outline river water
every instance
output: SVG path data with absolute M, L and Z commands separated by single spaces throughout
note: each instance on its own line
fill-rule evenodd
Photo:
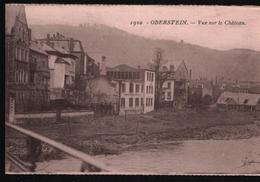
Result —
M 218 173 L 230 173 L 234 174 L 243 173 L 256 173 L 260 174 L 260 137 L 255 138 L 234 140 L 196 140 L 184 141 L 179 145 L 173 144 L 159 145 L 155 147 L 147 149 L 136 149 L 138 150 L 124 152 L 118 155 L 103 155 L 95 156 L 96 159 L 104 163 L 109 167 L 113 168 L 116 173 L 127 173 L 163 174 L 194 174 L 198 173 L 202 174 L 207 173 L 207 174 Z M 53 173 L 57 172 L 61 173 L 78 172 L 80 167 L 80 161 L 72 158 L 67 158 L 62 160 L 55 160 L 39 163 L 37 170 L 39 172 L 49 172 Z

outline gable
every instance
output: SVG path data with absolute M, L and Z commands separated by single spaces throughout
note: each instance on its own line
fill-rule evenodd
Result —
M 185 80 L 189 79 L 188 72 L 187 68 L 183 60 L 182 62 L 179 66 L 175 72 L 175 79 L 178 80 Z
M 27 21 L 26 17 L 25 6 L 23 5 L 6 5 L 5 8 L 5 33 L 7 34 L 11 34 L 11 31 L 14 26 L 17 19 L 18 17 L 18 20 L 27 26 Z

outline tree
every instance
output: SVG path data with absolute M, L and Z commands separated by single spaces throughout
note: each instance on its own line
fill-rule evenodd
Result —
M 162 92 L 162 88 L 163 84 L 173 73 L 172 71 L 168 70 L 164 70 L 162 69 L 163 65 L 163 51 L 161 48 L 157 48 L 155 51 L 155 57 L 150 65 L 150 66 L 155 72 L 155 110 L 159 109 L 160 107 L 160 100 Z
M 202 99 L 203 104 L 208 105 L 210 105 L 212 102 L 213 101 L 212 96 L 211 96 L 207 94 L 208 95 L 205 95 Z
M 93 98 L 95 93 L 95 87 L 94 80 L 92 79 L 86 79 L 85 82 L 85 90 L 87 99 L 89 103 L 92 103 L 93 102 Z

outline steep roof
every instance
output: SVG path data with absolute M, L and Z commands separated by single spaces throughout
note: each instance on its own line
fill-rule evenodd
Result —
M 176 71 L 182 63 L 184 61 L 167 61 L 167 62 L 162 64 L 162 68 L 163 70 L 165 66 L 167 69 L 168 70 L 170 70 L 170 67 L 173 66 L 174 66 L 174 71 Z
M 81 52 L 83 49 L 81 46 L 80 41 L 76 40 L 74 40 L 74 44 L 73 51 L 77 52 Z
M 74 42 L 73 43 L 73 47 L 71 48 L 73 48 L 72 52 L 83 52 L 84 50 L 81 44 L 80 40 L 68 39 L 50 39 L 50 43 L 51 42 L 55 44 L 55 48 L 57 46 L 69 52 L 70 50 L 70 41 Z M 41 40 L 47 41 L 46 37 L 45 39 L 38 39 Z
M 25 10 L 25 6 L 23 5 L 6 5 L 5 8 L 5 32 L 6 34 L 10 34 L 13 26 L 14 26 L 17 16 L 19 20 L 20 21 L 27 25 L 26 15 Z
M 30 44 L 30 49 L 36 52 L 46 55 L 48 55 L 47 52 L 46 53 L 42 45 L 33 41 L 31 41 Z
M 241 93 L 227 92 L 223 92 L 220 96 L 217 101 L 217 104 L 228 104 L 232 99 L 232 102 L 235 102 L 235 104 L 240 105 L 256 106 L 260 99 L 260 94 L 255 94 Z
M 58 57 L 55 61 L 55 63 L 63 63 L 69 65 L 70 65 L 70 62 L 69 62 L 63 58 Z
M 45 43 L 40 43 L 41 46 L 43 50 L 49 53 L 50 52 L 58 52 L 58 51 Z

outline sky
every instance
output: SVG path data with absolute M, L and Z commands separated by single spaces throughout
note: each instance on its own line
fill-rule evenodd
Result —
M 256 50 L 260 51 L 260 7 L 248 6 L 231 6 L 227 7 L 221 6 L 168 6 L 156 5 L 145 6 L 137 5 L 133 6 L 121 5 L 26 5 L 27 20 L 29 25 L 36 24 L 64 24 L 76 26 L 82 23 L 90 23 L 103 24 L 121 29 L 130 33 L 154 39 L 165 39 L 178 41 L 182 40 L 186 42 L 220 50 L 226 50 L 236 48 L 243 48 Z M 155 20 L 187 20 L 188 24 L 186 25 L 152 25 L 151 22 Z M 218 22 L 220 21 L 224 23 L 221 25 L 199 25 L 198 20 L 204 21 Z M 240 22 L 245 22 L 245 25 L 223 25 L 226 20 Z M 132 26 L 130 21 L 142 21 L 143 25 Z M 196 24 L 190 24 L 190 22 L 194 22 Z

